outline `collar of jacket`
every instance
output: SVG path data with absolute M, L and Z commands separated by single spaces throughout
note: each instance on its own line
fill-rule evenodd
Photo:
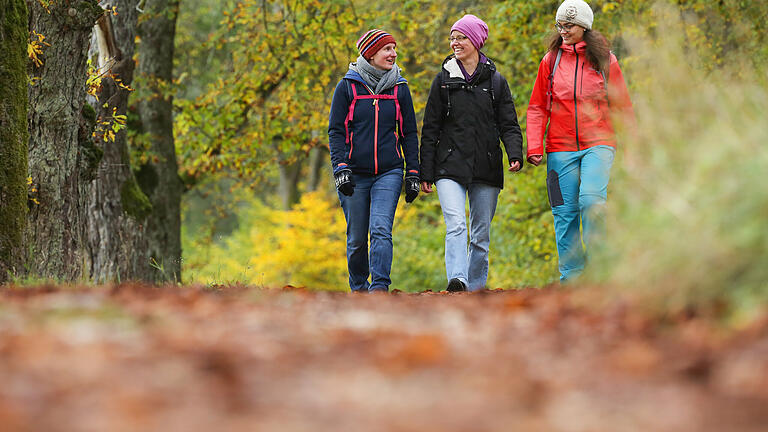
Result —
M 563 44 L 560 48 L 565 52 L 582 54 L 586 52 L 586 46 L 587 46 L 586 42 L 582 40 L 582 41 L 572 45 L 567 45 Z
M 358 82 L 364 85 L 367 85 L 365 81 L 360 74 L 354 71 L 350 70 L 348 70 L 344 77 L 344 79 L 353 80 Z M 407 80 L 401 76 L 398 80 L 396 84 L 400 84 L 407 83 Z
M 443 62 L 442 67 L 448 72 L 451 79 L 456 78 L 464 80 L 464 76 L 459 66 L 454 54 L 450 54 Z M 495 65 L 490 58 L 486 56 L 486 62 L 478 64 L 478 68 L 482 64 L 487 65 L 491 72 L 495 71 L 496 69 Z

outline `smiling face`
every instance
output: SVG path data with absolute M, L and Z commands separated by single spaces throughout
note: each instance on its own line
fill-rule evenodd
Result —
M 457 59 L 463 63 L 468 59 L 470 59 L 477 55 L 478 51 L 467 37 L 462 33 L 456 30 L 453 30 L 450 35 L 450 46 Z
M 375 67 L 382 70 L 391 70 L 394 65 L 397 56 L 396 49 L 396 45 L 393 43 L 389 43 L 384 46 L 378 51 L 374 55 L 369 61 L 370 64 Z
M 571 23 L 563 22 L 559 22 L 556 24 L 556 28 L 562 38 L 565 45 L 572 45 L 582 41 L 584 36 L 585 28 L 578 25 Z

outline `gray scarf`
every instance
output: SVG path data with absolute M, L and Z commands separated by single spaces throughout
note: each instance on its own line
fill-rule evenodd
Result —
M 356 63 L 349 64 L 349 69 L 358 73 L 370 87 L 375 88 L 374 93 L 379 94 L 393 87 L 401 77 L 400 73 L 400 69 L 395 63 L 391 70 L 382 70 L 372 66 L 364 57 L 358 56 Z

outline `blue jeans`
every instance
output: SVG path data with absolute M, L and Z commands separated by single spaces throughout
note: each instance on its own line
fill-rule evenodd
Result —
M 393 254 L 392 231 L 395 213 L 403 181 L 403 168 L 399 168 L 377 175 L 364 175 L 352 174 L 356 185 L 352 197 L 338 193 L 347 224 L 347 257 L 349 276 L 349 284 L 352 291 L 387 291 L 391 283 L 390 274 Z M 370 234 L 370 258 L 368 251 L 369 232 Z M 372 280 L 368 282 L 369 274 Z
M 547 188 L 554 218 L 554 224 L 559 260 L 560 281 L 564 282 L 581 274 L 585 266 L 588 248 L 602 232 L 603 212 L 607 197 L 607 188 L 616 149 L 602 145 L 579 151 L 553 152 L 547 154 Z M 582 228 L 584 246 L 582 243 Z
M 500 188 L 482 184 L 472 184 L 466 187 L 450 179 L 441 179 L 435 182 L 446 226 L 445 251 L 446 272 L 448 280 L 457 278 L 467 285 L 468 290 L 473 291 L 484 288 L 487 280 L 489 260 L 488 256 L 490 241 L 490 228 L 497 204 Z M 467 247 L 466 200 L 469 195 L 470 222 L 469 249 Z

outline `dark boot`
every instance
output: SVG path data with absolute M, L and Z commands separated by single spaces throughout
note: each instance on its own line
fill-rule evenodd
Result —
M 466 286 L 461 280 L 457 278 L 454 278 L 449 281 L 447 288 L 447 291 L 452 292 L 457 292 L 466 291 Z

